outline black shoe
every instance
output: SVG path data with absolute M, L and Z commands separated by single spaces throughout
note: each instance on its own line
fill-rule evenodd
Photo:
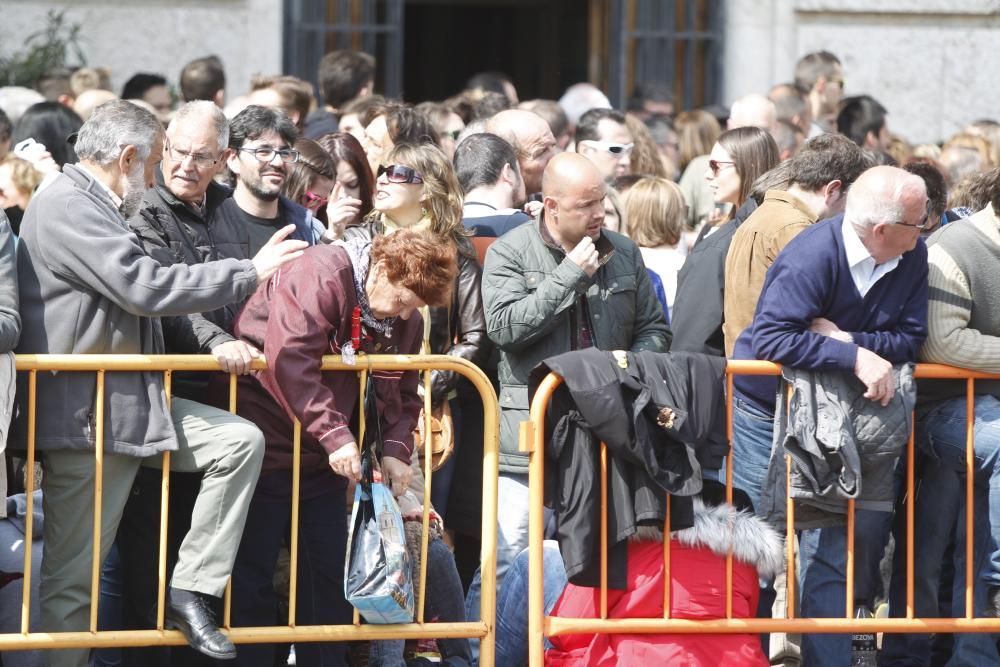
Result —
M 986 593 L 986 605 L 983 614 L 984 617 L 991 618 L 1000 618 L 1000 586 L 988 586 Z M 1000 647 L 1000 641 L 997 646 Z
M 210 602 L 211 596 L 196 592 L 171 588 L 165 616 L 167 628 L 180 630 L 192 648 L 215 659 L 230 660 L 236 657 L 235 645 L 223 634 L 219 631 Z

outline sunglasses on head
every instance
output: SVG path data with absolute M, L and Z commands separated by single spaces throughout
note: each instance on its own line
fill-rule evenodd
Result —
M 381 177 L 384 173 L 387 177 L 387 179 L 390 183 L 405 184 L 421 184 L 424 182 L 422 176 L 415 170 L 409 167 L 398 165 L 380 165 L 377 173 L 377 177 Z

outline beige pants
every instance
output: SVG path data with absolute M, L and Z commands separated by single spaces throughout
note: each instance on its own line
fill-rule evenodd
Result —
M 176 397 L 172 402 L 172 415 L 180 447 L 171 454 L 170 469 L 182 472 L 202 471 L 204 475 L 193 513 L 191 527 L 183 541 L 170 585 L 221 597 L 238 549 L 249 504 L 260 471 L 264 450 L 263 434 L 251 422 L 221 410 Z M 41 628 L 45 632 L 89 630 L 90 614 L 95 463 L 93 451 L 55 450 L 44 452 L 43 492 L 45 521 L 43 534 L 44 554 L 41 570 L 40 591 Z M 100 558 L 103 563 L 112 544 L 139 465 L 162 466 L 160 455 L 146 459 L 106 453 L 104 457 Z M 48 664 L 84 667 L 88 663 L 89 648 L 51 651 Z

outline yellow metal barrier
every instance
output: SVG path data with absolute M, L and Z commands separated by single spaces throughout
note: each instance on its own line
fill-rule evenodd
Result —
M 914 516 L 914 439 L 912 430 L 907 446 L 906 495 L 906 618 L 853 619 L 854 545 L 854 501 L 848 501 L 847 530 L 846 610 L 843 618 L 796 618 L 793 607 L 795 598 L 794 507 L 791 497 L 787 498 L 786 551 L 787 567 L 787 618 L 732 618 L 732 552 L 727 557 L 726 618 L 707 620 L 670 619 L 670 576 L 664 576 L 664 617 L 607 619 L 607 449 L 601 443 L 601 499 L 600 618 L 590 619 L 550 617 L 544 614 L 543 568 L 544 510 L 544 423 L 551 396 L 563 379 L 551 373 L 542 381 L 531 403 L 529 421 L 521 423 L 520 448 L 529 454 L 529 664 L 533 667 L 544 665 L 544 637 L 568 634 L 637 633 L 721 634 L 742 633 L 844 633 L 857 631 L 903 633 L 1000 632 L 1000 618 L 973 618 L 973 514 L 974 464 L 973 441 L 975 380 L 1000 379 L 1000 375 L 935 364 L 918 364 L 915 374 L 916 378 L 965 380 L 967 407 L 966 459 L 966 563 L 964 618 L 916 618 L 914 612 L 914 545 L 913 538 Z M 732 441 L 733 375 L 780 375 L 780 365 L 761 361 L 729 361 L 726 368 L 727 436 Z M 726 468 L 726 499 L 732 504 L 732 456 L 728 456 Z M 670 561 L 669 540 L 664 539 L 664 571 L 669 573 Z M 664 536 L 670 534 L 668 494 Z M 791 458 L 786 456 L 787 475 L 791 475 Z
M 362 400 L 367 372 L 383 370 L 396 371 L 446 370 L 456 372 L 470 381 L 479 393 L 484 405 L 483 507 L 481 562 L 482 590 L 479 622 L 427 623 L 424 617 L 429 510 L 432 487 L 430 446 L 426 448 L 424 464 L 425 488 L 421 566 L 417 580 L 420 602 L 414 623 L 395 625 L 362 625 L 355 611 L 354 625 L 297 626 L 295 622 L 296 560 L 298 541 L 298 505 L 301 426 L 295 419 L 293 441 L 292 522 L 290 545 L 290 609 L 288 626 L 230 628 L 230 592 L 227 587 L 223 625 L 233 643 L 284 643 L 416 638 L 480 638 L 480 665 L 493 667 L 495 647 L 497 504 L 499 413 L 497 397 L 489 379 L 473 363 L 448 355 L 359 355 L 356 365 L 348 365 L 336 356 L 323 357 L 323 371 L 360 373 Z M 159 554 L 156 630 L 97 631 L 97 612 L 99 584 L 103 449 L 95 448 L 96 480 L 94 498 L 94 534 L 89 631 L 53 633 L 29 631 L 30 606 L 34 477 L 28 474 L 21 633 L 0 634 L 0 651 L 95 647 L 126 647 L 186 644 L 181 633 L 164 628 L 164 604 L 166 581 L 166 535 L 169 486 L 169 452 L 164 452 Z M 17 355 L 16 370 L 28 373 L 27 458 L 29 471 L 35 462 L 36 384 L 38 371 L 97 372 L 96 441 L 103 442 L 104 376 L 110 372 L 137 371 L 164 372 L 168 397 L 173 371 L 219 371 L 219 363 L 208 355 Z M 236 412 L 236 375 L 231 375 L 229 411 Z M 264 359 L 253 362 L 254 369 L 267 368 Z M 429 408 L 424 418 L 431 419 Z M 427 422 L 425 432 L 432 432 Z

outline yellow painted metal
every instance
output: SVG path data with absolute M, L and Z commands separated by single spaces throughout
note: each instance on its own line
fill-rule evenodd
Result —
M 233 628 L 225 631 L 235 643 L 293 643 L 319 641 L 351 641 L 411 638 L 478 638 L 480 642 L 480 665 L 493 667 L 495 652 L 496 574 L 496 516 L 499 432 L 499 407 L 493 386 L 481 370 L 466 360 L 446 355 L 368 355 L 363 357 L 364 371 L 379 370 L 397 371 L 430 370 L 453 371 L 468 379 L 479 393 L 484 405 L 483 508 L 481 621 L 457 623 L 416 623 L 396 625 L 282 626 L 259 628 Z M 33 476 L 27 476 L 28 505 L 25 570 L 21 633 L 0 634 L 0 651 L 12 650 L 126 646 L 181 645 L 186 642 L 179 632 L 163 629 L 163 587 L 158 594 L 158 629 L 130 631 L 97 631 L 97 591 L 100 567 L 100 532 L 103 483 L 103 447 L 95 447 L 96 478 L 94 501 L 94 526 L 96 531 L 93 550 L 91 617 L 88 631 L 56 633 L 28 632 L 30 613 L 28 592 L 31 584 L 31 541 Z M 28 372 L 29 383 L 27 443 L 29 470 L 35 459 L 37 371 L 91 371 L 97 373 L 96 419 L 96 442 L 104 443 L 105 372 L 126 371 L 219 371 L 219 363 L 210 355 L 19 355 L 16 359 L 17 370 Z M 323 371 L 358 372 L 359 367 L 343 362 L 339 356 L 326 356 L 321 367 Z M 166 511 L 169 459 L 165 459 L 162 521 L 166 521 Z M 236 375 L 230 377 L 230 411 L 236 411 Z M 227 586 L 224 628 L 229 626 L 230 590 Z M 295 454 L 299 455 L 301 426 L 296 423 Z M 266 369 L 266 360 L 258 359 L 251 364 L 254 369 Z M 293 531 L 297 530 L 297 503 L 293 502 Z M 361 392 L 365 385 L 362 371 Z
M 520 426 L 520 450 L 529 454 L 529 664 L 534 667 L 543 665 L 544 637 L 581 633 L 667 633 L 706 634 L 747 633 L 843 633 L 856 631 L 917 633 L 1000 632 L 1000 619 L 972 618 L 972 568 L 967 566 L 965 618 L 915 618 L 913 607 L 913 495 L 914 481 L 912 428 L 907 448 L 908 460 L 906 480 L 907 492 L 906 522 L 909 529 L 906 542 L 907 603 L 906 618 L 854 619 L 852 587 L 854 576 L 854 502 L 849 503 L 848 526 L 849 547 L 847 580 L 848 592 L 844 618 L 795 618 L 793 608 L 795 577 L 794 530 L 794 504 L 787 498 L 786 549 L 789 608 L 787 619 L 732 619 L 732 556 L 727 557 L 727 595 L 726 618 L 706 620 L 673 619 L 669 613 L 669 548 L 664 548 L 665 581 L 663 618 L 610 619 L 602 618 L 586 619 L 549 617 L 544 615 L 543 578 L 543 536 L 544 420 L 552 394 L 563 380 L 551 373 L 541 382 L 532 400 L 529 421 Z M 999 379 L 1000 375 L 934 364 L 918 364 L 915 378 L 967 380 L 966 503 L 972 509 L 974 468 L 974 380 Z M 779 375 L 781 369 L 777 364 L 759 361 L 731 360 L 727 364 L 727 436 L 732 442 L 732 377 L 736 375 Z M 973 540 L 972 522 L 973 512 L 967 513 L 966 558 L 971 560 Z M 730 455 L 726 468 L 727 500 L 732 501 L 732 460 Z M 786 457 L 786 475 L 790 475 L 790 458 Z M 602 525 L 607 509 L 601 507 Z M 665 534 L 669 534 L 669 524 L 665 524 Z M 606 464 L 602 457 L 602 471 Z

